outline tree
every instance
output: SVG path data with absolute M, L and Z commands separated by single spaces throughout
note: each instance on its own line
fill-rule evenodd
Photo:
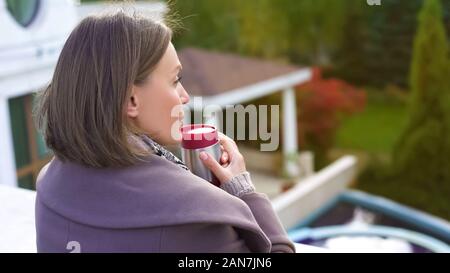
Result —
M 373 6 L 367 8 L 367 21 L 369 25 L 370 35 L 366 49 L 367 59 L 367 68 L 371 76 L 367 81 L 373 85 L 383 86 L 387 84 L 394 84 L 399 86 L 406 87 L 408 82 L 409 67 L 412 55 L 412 47 L 414 38 L 414 34 L 417 27 L 417 22 L 416 18 L 421 6 L 423 0 L 410 0 L 406 1 L 396 0 L 383 1 L 382 5 L 377 8 Z
M 169 7 L 169 17 L 180 21 L 181 27 L 175 32 L 174 43 L 177 48 L 190 47 L 197 47 L 209 49 L 228 51 L 235 52 L 239 46 L 237 45 L 239 32 L 238 19 L 236 9 L 237 0 L 222 1 L 220 0 L 167 0 Z
M 353 83 L 355 84 L 364 85 L 371 79 L 372 71 L 367 69 L 368 61 L 367 49 L 368 41 L 368 37 L 367 12 L 367 4 L 362 1 L 353 1 L 348 3 L 346 10 L 346 16 L 344 20 L 343 27 L 344 30 L 341 45 L 336 53 L 334 65 L 331 74 Z
M 291 61 L 299 64 L 319 66 L 328 65 L 332 60 L 333 55 L 340 45 L 343 31 L 343 25 L 346 14 L 347 1 L 325 0 L 276 0 L 277 6 L 288 20 L 287 28 L 289 41 L 289 49 L 288 53 Z
M 238 1 L 236 6 L 239 17 L 239 39 L 238 37 L 239 53 L 246 55 L 276 59 L 281 58 L 286 55 L 289 43 L 288 22 L 288 18 L 282 13 L 279 2 L 272 0 L 259 0 L 257 1 Z
M 328 162 L 327 154 L 333 145 L 337 131 L 341 123 L 342 118 L 362 111 L 365 107 L 366 101 L 366 95 L 365 91 L 354 87 L 341 80 L 333 78 L 323 79 L 319 68 L 314 68 L 312 80 L 297 87 L 296 98 L 298 113 L 297 119 L 298 127 L 298 141 L 301 148 L 311 150 L 315 153 L 316 166 L 323 167 L 330 162 Z
M 332 74 L 354 83 L 382 87 L 390 84 L 394 84 L 403 88 L 408 87 L 408 76 L 411 62 L 414 37 L 417 26 L 417 17 L 424 0 L 383 0 L 381 6 L 369 6 L 363 1 L 346 1 L 346 13 L 344 21 L 342 42 L 333 60 L 334 65 Z M 444 19 L 447 35 L 450 35 L 450 1 L 444 1 Z
M 450 117 L 450 97 L 448 49 L 448 44 L 442 19 L 442 10 L 439 0 L 426 0 L 419 15 L 419 23 L 417 33 L 414 41 L 413 56 L 410 75 L 411 99 L 409 121 L 394 150 L 393 159 L 393 170 L 395 187 L 400 190 L 406 190 L 418 195 L 410 196 L 408 200 L 401 200 L 421 208 L 426 209 L 429 202 L 434 202 L 434 213 L 444 216 L 449 219 L 450 211 Z

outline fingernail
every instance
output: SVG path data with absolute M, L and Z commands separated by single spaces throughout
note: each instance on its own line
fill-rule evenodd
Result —
M 200 159 L 205 160 L 208 158 L 207 154 L 205 152 L 201 152 L 200 155 Z

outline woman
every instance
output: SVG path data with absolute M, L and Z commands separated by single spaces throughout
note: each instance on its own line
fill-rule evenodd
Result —
M 219 179 L 222 184 L 219 188 L 192 174 L 181 161 L 162 146 L 177 143 L 177 137 L 172 134 L 172 126 L 182 119 L 182 114 L 172 116 L 171 111 L 189 101 L 189 96 L 181 84 L 179 73 L 182 68 L 171 40 L 171 31 L 166 25 L 138 16 L 118 12 L 113 14 L 86 18 L 72 32 L 62 50 L 50 86 L 41 94 L 38 115 L 39 125 L 44 133 L 47 145 L 55 154 L 53 160 L 43 168 L 37 180 L 36 219 L 37 247 L 39 252 L 294 252 L 294 247 L 283 229 L 266 196 L 255 191 L 243 158 L 233 140 L 221 134 L 219 139 L 224 149 L 219 163 L 203 152 L 200 156 L 204 163 Z

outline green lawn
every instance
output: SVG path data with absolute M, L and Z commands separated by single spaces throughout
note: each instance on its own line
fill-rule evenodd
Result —
M 399 184 L 397 178 L 392 178 L 389 173 L 391 169 L 390 160 L 391 151 L 404 127 L 407 120 L 407 107 L 404 99 L 399 99 L 381 91 L 369 91 L 367 105 L 365 111 L 345 119 L 337 135 L 333 158 L 337 158 L 345 154 L 357 155 L 360 174 L 352 186 L 357 189 L 377 195 L 383 196 L 401 203 L 450 220 L 448 210 L 450 203 L 448 197 L 431 191 L 431 187 L 425 188 L 419 185 L 411 185 Z
M 366 107 L 364 111 L 353 115 L 344 119 L 341 127 L 338 132 L 335 147 L 339 149 L 346 149 L 359 150 L 371 153 L 389 154 L 405 124 L 407 115 L 407 108 L 405 102 L 382 91 L 368 91 L 368 98 Z

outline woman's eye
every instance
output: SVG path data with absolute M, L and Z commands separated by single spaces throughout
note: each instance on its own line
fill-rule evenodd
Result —
M 180 76 L 178 76 L 178 77 L 174 84 L 176 85 L 177 84 L 181 81 L 182 77 Z

